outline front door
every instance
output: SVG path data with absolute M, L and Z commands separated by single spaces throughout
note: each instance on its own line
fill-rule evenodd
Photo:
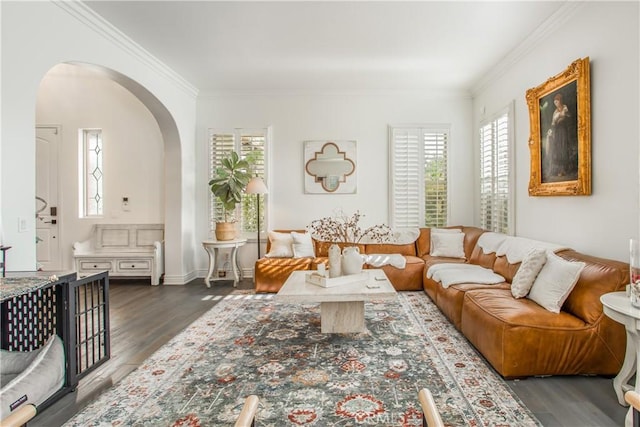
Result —
M 54 271 L 61 270 L 61 263 L 59 226 L 58 191 L 58 149 L 61 139 L 61 131 L 59 126 L 36 126 L 36 133 L 36 250 L 38 269 L 45 271 Z

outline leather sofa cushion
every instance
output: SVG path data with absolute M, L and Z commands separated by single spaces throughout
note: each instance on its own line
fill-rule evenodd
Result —
M 489 254 L 485 254 L 483 250 L 480 246 L 476 245 L 473 250 L 469 262 L 471 263 L 479 265 L 485 268 L 494 269 L 494 264 L 496 260 L 496 256 L 495 251 Z
M 437 293 L 438 306 L 442 312 L 452 323 L 459 331 L 461 328 L 461 322 L 462 310 L 465 294 L 469 291 L 482 289 L 488 291 L 510 289 L 510 285 L 504 281 L 503 283 L 490 285 L 470 283 L 453 285 L 448 288 L 444 288 L 438 284 Z
M 496 257 L 493 269 L 496 273 L 504 277 L 507 282 L 511 283 L 521 263 L 511 264 L 508 261 L 505 255 Z
M 527 299 L 517 299 L 512 296 L 509 287 L 498 292 L 478 289 L 468 292 L 467 298 L 473 303 L 482 309 L 487 315 L 495 318 L 507 325 L 532 327 L 540 329 L 555 329 L 559 328 L 570 329 L 579 329 L 587 326 L 585 322 L 578 318 L 568 313 L 562 312 L 558 314 L 550 312 L 531 300 Z
M 624 290 L 625 284 L 629 279 L 629 265 L 622 262 L 599 258 L 579 253 L 572 250 L 567 250 L 556 253 L 568 261 L 581 261 L 587 264 L 582 271 L 578 282 L 563 305 L 562 310 L 573 314 L 588 323 L 593 323 L 604 315 L 600 295 L 605 293 Z
M 547 311 L 534 302 L 525 298 L 515 300 L 508 289 L 472 290 L 465 294 L 461 319 L 461 331 L 501 375 L 508 378 L 535 375 L 562 375 L 585 374 L 614 375 L 619 371 L 624 353 L 624 328 L 619 327 L 610 329 L 614 334 L 603 339 L 599 334 L 600 326 L 587 324 L 581 319 L 566 312 L 554 313 Z
M 380 267 L 385 273 L 390 282 L 397 291 L 418 291 L 423 289 L 423 282 L 424 260 L 421 258 L 415 256 L 405 255 L 406 265 L 404 269 L 399 269 L 390 265 Z M 365 264 L 366 269 L 376 268 Z
M 431 266 L 444 263 L 466 263 L 464 259 L 457 258 L 437 257 L 427 256 L 423 257 L 425 264 L 425 277 L 427 271 Z
M 255 276 L 256 292 L 278 292 L 292 271 L 303 270 L 310 270 L 314 261 L 312 258 L 263 258 L 255 262 Z
M 366 254 L 399 254 L 407 256 L 416 256 L 416 245 L 413 243 L 401 245 L 391 244 L 387 244 L 367 243 L 366 248 Z

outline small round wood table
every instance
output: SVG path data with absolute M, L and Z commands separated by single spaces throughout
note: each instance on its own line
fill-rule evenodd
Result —
M 639 391 L 640 381 L 637 375 L 635 386 L 630 385 L 629 381 L 636 372 L 640 353 L 640 309 L 631 305 L 630 299 L 626 292 L 613 292 L 602 295 L 600 299 L 603 305 L 604 313 L 609 317 L 625 326 L 627 339 L 625 357 L 623 364 L 618 374 L 613 381 L 613 386 L 619 402 L 622 406 L 628 406 L 623 397 L 625 392 L 632 389 Z M 627 417 L 627 423 L 630 418 L 631 408 Z
M 211 240 L 203 241 L 202 244 L 209 257 L 209 266 L 208 273 L 205 279 L 205 284 L 210 287 L 210 281 L 229 280 L 225 277 L 213 277 L 216 266 L 217 257 L 219 249 L 231 249 L 231 262 L 234 282 L 233 286 L 236 287 L 238 282 L 241 278 L 240 271 L 237 261 L 237 249 L 246 244 L 247 239 L 235 239 L 226 241 Z

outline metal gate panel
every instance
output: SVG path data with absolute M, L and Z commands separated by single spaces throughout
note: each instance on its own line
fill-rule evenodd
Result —
M 69 370 L 75 385 L 82 378 L 107 361 L 110 357 L 109 291 L 109 280 L 107 271 L 74 281 L 69 284 L 68 292 L 69 316 L 69 332 L 74 336 L 71 340 L 70 353 L 76 356 L 70 358 Z

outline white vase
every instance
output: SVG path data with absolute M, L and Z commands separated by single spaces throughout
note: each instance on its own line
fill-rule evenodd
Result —
M 332 244 L 329 248 L 328 252 L 329 258 L 329 277 L 332 278 L 341 276 L 342 273 L 341 268 L 341 252 L 340 247 L 336 244 Z
M 354 247 L 344 247 L 342 255 L 342 273 L 345 275 L 357 274 L 362 272 L 363 265 L 364 263 L 364 259 L 360 252 L 358 247 L 352 246 Z

